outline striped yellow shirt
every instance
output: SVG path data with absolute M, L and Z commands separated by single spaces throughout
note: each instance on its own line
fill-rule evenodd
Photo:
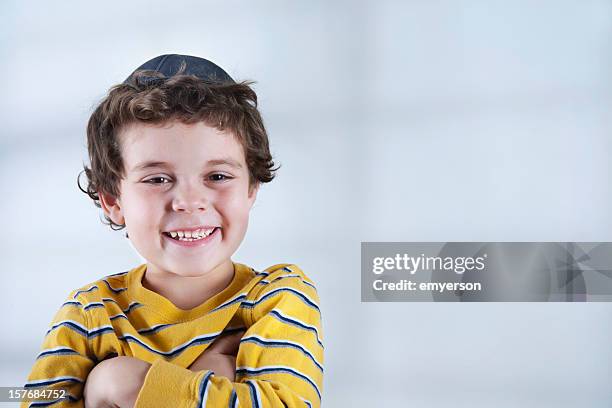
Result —
M 276 265 L 259 272 L 239 263 L 234 263 L 234 276 L 228 287 L 194 309 L 182 310 L 160 295 L 142 286 L 146 263 L 129 271 L 109 276 L 72 292 L 54 317 L 25 387 L 68 390 L 65 398 L 43 402 L 22 403 L 22 407 L 37 406 L 84 406 L 83 389 L 88 374 L 99 361 L 116 356 L 131 356 L 152 364 L 136 402 L 137 407 L 321 407 L 323 373 L 323 336 L 318 295 L 312 281 L 296 265 L 284 264 Z M 209 370 L 193 372 L 187 369 L 219 335 L 245 329 L 236 358 L 236 378 L 234 382 Z

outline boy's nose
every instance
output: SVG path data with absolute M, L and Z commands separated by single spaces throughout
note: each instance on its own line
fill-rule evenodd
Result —
M 189 213 L 197 211 L 205 211 L 208 207 L 208 201 L 205 195 L 206 195 L 203 188 L 196 188 L 188 186 L 184 186 L 183 188 L 178 189 L 177 193 L 172 201 L 172 207 L 174 211 L 181 212 L 187 212 Z

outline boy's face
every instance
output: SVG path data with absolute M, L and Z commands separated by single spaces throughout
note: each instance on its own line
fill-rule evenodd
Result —
M 231 133 L 220 131 L 201 122 L 189 125 L 178 122 L 171 122 L 161 126 L 136 123 L 125 128 L 119 135 L 125 176 L 120 183 L 120 197 L 116 199 L 101 193 L 102 208 L 116 224 L 125 224 L 131 241 L 136 249 L 147 261 L 152 272 L 171 273 L 183 276 L 200 276 L 230 261 L 231 255 L 236 251 L 245 235 L 248 223 L 249 212 L 256 198 L 257 188 L 249 189 L 249 174 L 242 146 Z M 181 232 L 192 231 L 198 227 L 201 232 L 190 240 Z

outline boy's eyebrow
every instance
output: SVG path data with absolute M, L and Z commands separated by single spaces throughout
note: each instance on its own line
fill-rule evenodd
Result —
M 144 170 L 149 168 L 162 167 L 171 167 L 168 163 L 160 161 L 146 161 L 134 166 L 131 171 L 137 171 Z
M 242 167 L 241 163 L 233 159 L 229 158 L 223 158 L 219 159 L 216 159 L 210 160 L 206 163 L 209 165 L 221 165 L 225 164 L 230 166 L 234 168 L 241 169 Z
M 132 169 L 132 171 L 139 171 L 151 168 L 162 167 L 173 167 L 170 163 L 159 161 L 152 160 L 150 161 L 146 161 L 136 165 Z M 230 165 L 228 166 L 238 169 L 242 168 L 242 164 L 233 159 L 229 158 L 222 158 L 220 159 L 212 159 L 206 162 L 207 165 Z

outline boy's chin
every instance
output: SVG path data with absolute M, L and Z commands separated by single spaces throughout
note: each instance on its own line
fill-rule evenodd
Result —
M 183 277 L 201 277 L 206 275 L 213 271 L 222 269 L 229 261 L 230 265 L 232 261 L 228 260 L 218 263 L 216 262 L 212 263 L 202 262 L 192 265 L 187 265 L 183 264 L 179 265 L 169 265 L 168 271 L 176 275 Z

